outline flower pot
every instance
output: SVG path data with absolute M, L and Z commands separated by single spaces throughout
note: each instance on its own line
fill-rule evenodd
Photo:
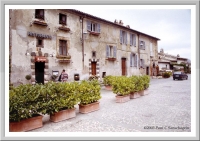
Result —
M 43 116 L 42 115 L 38 115 L 38 116 L 33 117 L 19 121 L 20 122 L 10 122 L 9 125 L 9 131 L 12 132 L 23 132 L 31 130 L 42 127 L 43 126 L 43 122 L 42 120 Z
M 87 113 L 92 112 L 98 110 L 99 110 L 99 106 L 100 108 L 99 103 L 98 101 L 90 104 L 84 105 L 79 104 L 79 112 L 82 113 Z
M 106 84 L 105 89 L 108 90 L 112 91 L 112 86 L 108 85 L 107 86 Z
M 130 99 L 133 99 L 141 97 L 141 95 L 137 92 L 132 93 L 130 95 Z
M 116 102 L 118 103 L 122 103 L 126 102 L 130 100 L 130 94 L 128 95 L 121 96 L 117 95 L 116 96 Z
M 138 91 L 138 92 L 140 96 L 144 96 L 144 90 L 140 90 L 142 91 Z
M 150 94 L 149 93 L 149 89 L 145 89 L 144 91 L 144 95 Z
M 53 114 L 50 114 L 50 121 L 54 122 L 58 122 L 68 119 L 76 117 L 75 108 L 71 109 L 68 109 L 57 112 Z

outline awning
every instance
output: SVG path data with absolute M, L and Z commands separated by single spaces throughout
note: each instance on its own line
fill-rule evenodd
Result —
M 43 62 L 47 61 L 47 58 L 42 56 L 36 56 L 35 58 L 35 62 Z

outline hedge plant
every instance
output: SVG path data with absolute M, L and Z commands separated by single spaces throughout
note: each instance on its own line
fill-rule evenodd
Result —
M 150 77 L 147 75 L 143 75 L 142 77 L 144 86 L 144 90 L 148 88 L 149 88 L 150 81 Z
M 89 81 L 83 80 L 79 85 L 77 90 L 79 97 L 80 100 L 80 104 L 83 105 L 89 104 L 95 102 L 97 102 L 100 98 L 101 100 L 100 89 L 101 89 L 100 86 L 99 82 L 97 80 Z
M 103 79 L 104 86 L 105 85 L 112 86 L 112 84 L 115 78 L 115 76 L 107 75 L 109 76 L 105 76 Z
M 28 84 L 24 84 L 26 85 L 20 85 L 17 87 L 12 88 L 9 92 L 9 120 L 12 121 L 20 121 L 24 119 L 30 118 L 42 113 L 43 113 L 44 105 L 45 101 L 45 97 L 44 93 L 39 93 L 45 88 L 40 86 L 42 85 L 37 84 L 35 85 Z
M 135 84 L 131 82 L 131 79 L 125 76 L 117 76 L 119 77 L 115 77 L 115 78 L 112 85 L 113 89 L 112 87 L 113 93 L 114 93 L 120 96 L 122 96 L 130 94 L 131 90 L 135 87 Z

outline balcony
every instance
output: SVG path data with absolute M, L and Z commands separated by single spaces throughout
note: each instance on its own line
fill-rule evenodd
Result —
M 63 26 L 58 27 L 59 30 L 62 30 L 68 32 L 70 31 L 70 28 Z
M 112 57 L 109 57 L 105 60 L 112 61 L 116 61 L 116 58 Z
M 100 34 L 100 32 L 89 31 L 90 34 L 95 36 L 99 36 Z

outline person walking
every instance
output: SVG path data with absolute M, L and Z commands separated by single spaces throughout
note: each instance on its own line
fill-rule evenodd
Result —
M 66 70 L 64 68 L 61 74 L 61 82 L 66 82 L 68 78 L 68 74 L 64 71 Z

